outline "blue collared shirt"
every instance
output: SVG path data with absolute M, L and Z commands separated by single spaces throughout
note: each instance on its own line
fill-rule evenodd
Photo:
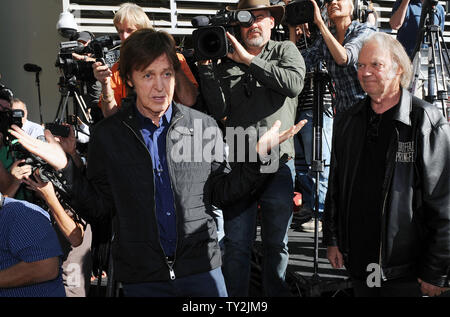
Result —
M 421 0 L 411 0 L 408 6 L 405 16 L 404 21 L 397 34 L 397 39 L 404 47 L 407 53 L 411 59 L 413 58 L 414 50 L 419 32 L 419 26 L 422 8 L 422 4 Z M 442 32 L 444 31 L 445 11 L 441 4 L 436 5 L 436 12 L 434 15 L 434 24 L 440 26 Z M 392 14 L 394 14 L 398 9 L 402 1 L 403 0 L 397 0 L 393 7 Z
M 53 227 L 52 227 L 49 214 L 41 208 L 26 201 L 22 201 L 5 197 L 4 206 L 0 210 L 0 271 L 7 269 L 21 262 L 36 262 L 55 257 L 61 257 L 62 253 L 59 241 Z M 58 275 L 55 279 L 39 283 L 10 288 L 0 288 L 0 297 L 66 297 L 62 276 L 61 268 Z
M 336 102 L 335 106 L 337 112 L 342 112 L 349 108 L 360 100 L 365 98 L 365 93 L 359 83 L 357 76 L 357 64 L 359 52 L 362 46 L 363 41 L 367 36 L 376 31 L 376 28 L 366 23 L 362 24 L 354 20 L 345 33 L 345 37 L 343 45 L 347 53 L 347 64 L 341 66 L 336 63 L 325 42 L 321 36 L 308 48 L 301 51 L 307 67 L 308 72 L 313 71 L 315 66 L 321 61 L 324 62 L 331 78 L 333 80 L 336 93 Z M 334 37 L 336 33 L 334 28 L 330 30 Z
M 166 138 L 169 126 L 172 116 L 172 105 L 171 105 L 160 119 L 158 128 L 149 118 L 144 116 L 138 111 L 136 111 L 140 126 L 140 130 L 147 148 L 149 150 L 152 160 L 154 174 L 156 215 L 158 223 L 159 235 L 161 244 L 166 256 L 174 256 L 176 247 L 176 239 L 177 237 L 175 207 L 173 194 L 168 167 L 166 152 Z

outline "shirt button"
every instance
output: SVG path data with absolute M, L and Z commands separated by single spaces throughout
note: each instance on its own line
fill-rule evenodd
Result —
M 171 216 L 171 213 L 169 212 L 166 213 L 167 216 Z

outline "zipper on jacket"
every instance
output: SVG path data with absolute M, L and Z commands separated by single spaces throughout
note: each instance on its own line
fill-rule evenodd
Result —
M 170 133 L 173 129 L 175 123 L 179 121 L 183 116 L 181 116 L 177 118 L 172 118 L 174 119 L 169 126 L 168 129 L 166 136 L 166 159 L 170 178 L 171 179 L 170 186 L 173 198 L 174 206 L 173 205 L 175 215 L 176 217 L 176 231 L 175 252 L 173 257 L 173 261 L 166 257 L 167 264 L 169 268 L 169 272 L 170 278 L 171 280 L 175 280 L 176 277 L 173 268 L 176 258 L 176 253 L 178 245 L 178 230 L 179 218 L 180 218 L 177 214 L 176 210 L 174 192 L 172 185 L 171 166 L 171 162 L 167 157 L 169 157 L 170 153 L 167 153 L 168 151 L 168 143 L 167 141 L 169 137 Z
M 175 258 L 172 259 L 174 260 L 172 260 L 167 257 L 166 258 L 166 262 L 169 268 L 169 272 L 170 278 L 171 280 L 175 280 L 176 276 L 175 275 L 175 271 L 174 273 L 173 267 L 175 260 Z
M 171 280 L 175 280 L 176 276 L 174 271 L 173 268 L 175 262 L 177 243 L 178 245 L 178 231 L 176 227 L 177 237 L 175 249 L 175 254 L 173 258 L 174 259 L 169 259 L 169 258 L 165 256 L 164 250 L 161 243 L 159 236 L 159 230 L 157 224 L 156 226 L 158 233 L 158 241 L 163 254 L 164 254 L 164 259 L 169 269 L 169 275 Z M 138 140 L 144 147 L 148 153 L 151 160 L 151 154 L 144 142 L 141 140 L 132 127 L 128 125 L 125 121 L 122 121 L 126 127 L 128 127 L 136 137 Z M 156 203 L 154 200 L 154 214 L 156 219 L 157 219 L 156 212 Z M 168 129 L 168 133 L 171 128 L 174 124 L 171 124 Z M 176 222 L 177 222 L 176 226 L 178 226 L 178 217 L 176 217 Z M 155 189 L 155 181 L 153 176 L 153 183 Z M 180 119 L 182 118 L 180 117 L 176 121 L 172 122 L 174 123 Z M 172 192 L 173 194 L 173 190 L 172 188 Z M 174 208 L 174 212 L 176 212 L 175 210 Z M 166 161 L 169 162 L 169 160 Z
M 389 190 L 392 178 L 393 172 L 394 167 L 395 169 L 395 162 L 394 162 L 392 167 L 386 172 L 390 174 L 388 176 L 388 180 L 386 183 L 384 187 L 386 188 L 382 207 L 380 222 L 381 220 L 380 227 L 380 237 L 379 258 L 379 262 L 378 264 L 380 268 L 381 275 L 381 279 L 386 282 L 386 278 L 383 271 L 382 266 L 382 258 L 383 236 L 383 221 L 385 213 L 387 199 L 389 194 Z M 392 151 L 388 152 L 388 154 L 390 154 L 394 156 L 395 147 L 396 143 L 398 148 L 398 141 L 399 137 L 397 128 L 394 128 L 395 132 L 396 139 L 392 146 L 388 149 Z M 392 150 L 391 148 L 393 148 L 393 152 Z
M 380 238 L 379 257 L 379 263 L 378 263 L 380 270 L 381 276 L 381 280 L 386 281 L 386 278 L 383 271 L 382 266 L 382 247 L 383 231 L 381 227 L 380 230 Z M 380 225 L 382 226 L 384 214 L 388 193 L 388 191 L 387 190 L 384 198 L 382 210 L 381 215 L 381 223 Z

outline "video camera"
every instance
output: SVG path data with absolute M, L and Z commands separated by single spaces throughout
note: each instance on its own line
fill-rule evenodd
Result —
M 92 68 L 92 62 L 80 61 L 74 59 L 71 53 L 84 54 L 91 54 L 91 57 L 110 67 L 114 64 L 117 59 L 116 55 L 112 49 L 119 45 L 121 41 L 111 36 L 101 36 L 90 41 L 86 46 L 77 41 L 60 42 L 60 49 L 55 66 L 61 69 L 66 79 L 70 79 L 74 77 L 79 80 L 87 82 L 91 81 L 95 81 Z
M 310 0 L 294 0 L 287 4 L 285 10 L 285 16 L 286 22 L 290 25 L 297 25 L 307 23 L 314 23 L 314 7 Z M 315 0 L 320 9 L 323 5 L 323 4 L 330 1 Z
M 11 90 L 7 87 L 4 85 L 0 83 L 0 99 L 2 99 L 8 101 L 9 103 L 11 102 L 13 98 L 13 94 Z
M 223 9 L 218 11 L 213 17 L 201 16 L 194 17 L 191 21 L 192 25 L 198 29 L 193 31 L 194 54 L 197 60 L 215 60 L 226 56 L 228 52 L 232 52 L 233 48 L 226 35 L 227 31 L 233 34 L 239 34 L 234 29 L 239 26 L 248 27 L 252 25 L 255 19 L 254 15 L 249 11 L 242 10 L 240 11 L 230 11 Z
M 0 132 L 2 135 L 2 144 L 7 146 L 10 142 L 8 135 L 9 135 L 8 130 L 13 124 L 22 127 L 22 119 L 24 115 L 24 111 L 23 110 L 15 109 L 16 110 L 9 109 L 5 109 L 2 111 L 0 111 Z

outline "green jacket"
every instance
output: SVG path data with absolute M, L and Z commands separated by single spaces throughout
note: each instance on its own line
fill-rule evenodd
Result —
M 200 85 L 206 105 L 210 113 L 217 121 L 226 117 L 225 123 L 226 127 L 253 127 L 257 128 L 264 127 L 270 128 L 277 119 L 281 121 L 280 131 L 286 130 L 294 124 L 298 102 L 297 97 L 303 89 L 305 72 L 305 65 L 302 55 L 294 44 L 289 41 L 278 42 L 270 40 L 263 49 L 252 61 L 249 67 L 227 59 L 220 64 L 199 65 Z M 280 155 L 287 154 L 291 157 L 295 155 L 293 138 L 281 144 Z

